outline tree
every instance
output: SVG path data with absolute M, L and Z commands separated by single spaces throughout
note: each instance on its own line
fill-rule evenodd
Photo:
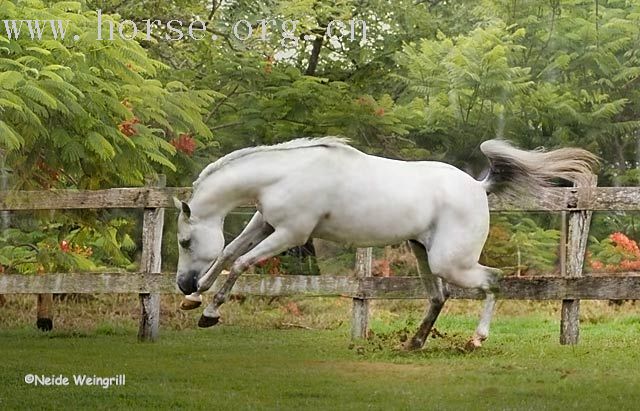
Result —
M 71 2 L 47 4 L 37 1 L 25 3 L 4 0 L 0 12 L 0 20 L 39 18 L 42 23 L 59 20 L 69 21 L 65 37 L 45 30 L 42 40 L 29 38 L 27 31 L 0 34 L 0 145 L 4 169 L 10 173 L 10 189 L 72 188 L 91 189 L 119 186 L 141 185 L 148 174 L 176 169 L 172 159 L 178 149 L 186 152 L 185 139 L 209 141 L 213 136 L 201 119 L 206 108 L 213 102 L 215 93 L 204 90 L 190 90 L 178 81 L 161 81 L 156 78 L 167 66 L 151 57 L 136 41 L 126 41 L 117 36 L 113 41 L 101 41 L 96 38 L 97 13 L 83 10 L 81 3 Z M 85 212 L 79 213 L 37 215 L 38 219 L 13 219 L 14 228 L 3 232 L 0 258 L 2 266 L 28 273 L 96 268 L 96 264 L 129 265 L 135 245 L 130 239 L 132 224 L 112 212 Z M 102 19 L 107 23 L 112 17 L 105 15 Z

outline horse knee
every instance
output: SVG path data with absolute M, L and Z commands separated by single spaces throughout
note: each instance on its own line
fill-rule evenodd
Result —
M 235 257 L 238 250 L 231 247 L 231 245 L 224 248 L 221 254 L 221 260 L 225 263 L 227 263 Z
M 235 261 L 231 267 L 231 271 L 235 273 L 241 273 L 248 269 L 249 267 L 257 261 L 249 261 L 246 259 L 242 257 L 240 257 Z

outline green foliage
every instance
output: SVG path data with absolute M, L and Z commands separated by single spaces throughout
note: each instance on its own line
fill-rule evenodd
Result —
M 480 1 L 463 6 L 442 5 L 446 19 L 438 23 L 436 35 L 412 40 L 395 59 L 400 66 L 399 78 L 408 85 L 401 100 L 409 101 L 417 97 L 424 99 L 427 105 L 422 128 L 412 130 L 411 137 L 429 149 L 446 150 L 446 157 L 467 168 L 479 168 L 482 161 L 477 154 L 470 156 L 480 141 L 494 137 L 504 137 L 529 147 L 566 145 L 573 144 L 594 150 L 603 156 L 607 169 L 623 170 L 634 165 L 638 106 L 637 90 L 632 86 L 638 77 L 638 41 L 638 2 L 593 3 L 585 1 L 513 4 L 509 2 Z M 471 9 L 475 14 L 473 22 L 463 27 L 455 19 L 468 16 Z M 607 178 L 599 183 L 606 186 Z
M 617 245 L 608 237 L 599 240 L 593 236 L 590 236 L 589 248 L 590 254 L 589 259 L 592 261 L 599 261 L 606 265 L 618 265 L 627 257 L 631 257 L 631 254 L 615 246 Z
M 28 274 L 52 272 L 91 271 L 117 266 L 127 266 L 131 264 L 131 257 L 136 249 L 136 245 L 128 234 L 132 222 L 124 219 L 114 218 L 103 224 L 86 225 L 81 223 L 71 226 L 61 223 L 47 223 L 43 225 L 41 220 L 38 227 L 24 223 L 20 227 L 5 229 L 0 237 L 0 266 L 3 272 L 14 272 Z
M 201 119 L 204 110 L 212 101 L 212 93 L 204 91 L 188 91 L 177 81 L 165 86 L 154 77 L 167 66 L 151 58 L 137 42 L 118 39 L 111 41 L 97 41 L 96 36 L 97 18 L 95 12 L 82 12 L 79 3 L 66 3 L 47 8 L 44 3 L 35 1 L 21 4 L 5 1 L 0 15 L 1 19 L 44 18 L 69 20 L 65 38 L 55 38 L 51 32 L 45 32 L 42 41 L 30 39 L 25 28 L 18 40 L 0 36 L 0 43 L 5 45 L 0 51 L 0 131 L 0 145 L 6 153 L 6 163 L 18 177 L 15 188 L 41 187 L 43 177 L 52 186 L 94 188 L 116 185 L 141 185 L 145 175 L 165 169 L 176 169 L 171 159 L 176 150 L 167 140 L 181 132 L 195 133 L 201 139 L 210 139 L 212 135 Z M 32 167 L 37 162 L 64 175 L 64 179 L 42 176 L 42 170 Z M 122 126 L 133 119 L 134 126 L 127 132 Z M 81 36 L 77 42 L 72 41 L 74 35 Z
M 554 229 L 546 229 L 540 226 L 532 219 L 520 213 L 511 215 L 493 215 L 489 237 L 481 258 L 481 263 L 491 266 L 504 268 L 509 273 L 516 272 L 529 275 L 549 273 L 557 270 L 558 255 L 560 232 Z
M 640 216 L 635 212 L 595 212 L 592 218 L 592 222 L 589 234 L 597 238 L 605 238 L 614 232 L 620 232 L 625 233 L 633 238 L 640 238 Z
M 3 178 L 11 189 L 75 188 L 91 189 L 142 184 L 146 175 L 176 170 L 174 159 L 177 149 L 169 142 L 183 133 L 205 142 L 212 139 L 212 134 L 201 118 L 216 94 L 205 90 L 190 90 L 178 81 L 164 83 L 158 79 L 166 65 L 151 57 L 137 41 L 126 41 L 116 37 L 115 41 L 100 41 L 96 39 L 97 14 L 74 2 L 49 4 L 38 1 L 21 2 L 4 0 L 0 8 L 0 19 L 57 19 L 70 21 L 64 38 L 45 30 L 42 40 L 31 39 L 25 25 L 18 40 L 0 31 L 0 147 L 2 154 Z M 125 267 L 132 263 L 134 243 L 131 238 L 133 224 L 119 220 L 98 218 L 92 222 L 78 215 L 59 215 L 53 216 L 34 216 L 34 220 L 13 217 L 12 225 L 31 224 L 30 231 L 15 229 L 4 230 L 0 255 L 1 264 L 11 270 L 28 273 L 43 271 L 91 270 L 107 265 Z M 68 241 L 79 249 L 61 250 L 61 241 Z M 91 255 L 82 255 L 84 248 L 93 250 Z M 111 16 L 103 15 L 103 20 L 110 20 Z

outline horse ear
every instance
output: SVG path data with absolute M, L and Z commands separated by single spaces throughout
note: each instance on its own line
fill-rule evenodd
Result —
M 191 210 L 189 206 L 186 202 L 182 201 L 181 204 L 181 208 L 184 215 L 188 218 L 190 218 L 191 214 Z
M 181 202 L 177 197 L 173 197 L 173 202 L 175 207 L 179 210 L 181 210 L 182 209 Z

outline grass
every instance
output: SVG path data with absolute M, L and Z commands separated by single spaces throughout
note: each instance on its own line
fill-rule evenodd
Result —
M 580 345 L 572 347 L 559 345 L 557 311 L 553 304 L 514 303 L 502 302 L 488 342 L 480 351 L 466 352 L 461 348 L 476 324 L 477 303 L 453 302 L 438 322 L 438 337 L 430 339 L 424 351 L 407 353 L 394 348 L 418 319 L 417 303 L 405 302 L 380 303 L 375 307 L 372 323 L 373 335 L 369 341 L 350 344 L 346 319 L 348 300 L 316 299 L 271 301 L 259 299 L 227 307 L 227 324 L 208 330 L 194 330 L 195 314 L 179 314 L 166 320 L 158 343 L 138 343 L 135 339 L 135 322 L 128 318 L 128 297 L 113 304 L 123 316 L 104 311 L 105 301 L 60 305 L 57 315 L 81 311 L 85 323 L 56 320 L 56 330 L 46 334 L 35 331 L 14 309 L 29 306 L 29 299 L 10 300 L 0 311 L 0 345 L 3 355 L 0 364 L 0 409 L 242 409 L 331 409 L 335 410 L 386 409 L 531 409 L 536 410 L 559 409 L 635 409 L 640 401 L 640 350 L 640 320 L 631 309 L 585 304 Z M 53 375 L 94 374 L 99 376 L 126 375 L 126 385 L 107 388 L 70 386 L 56 387 L 34 387 L 23 382 L 26 373 Z M 14 322 L 8 326 L 5 314 L 13 314 Z M 168 312 L 174 301 L 164 304 Z

